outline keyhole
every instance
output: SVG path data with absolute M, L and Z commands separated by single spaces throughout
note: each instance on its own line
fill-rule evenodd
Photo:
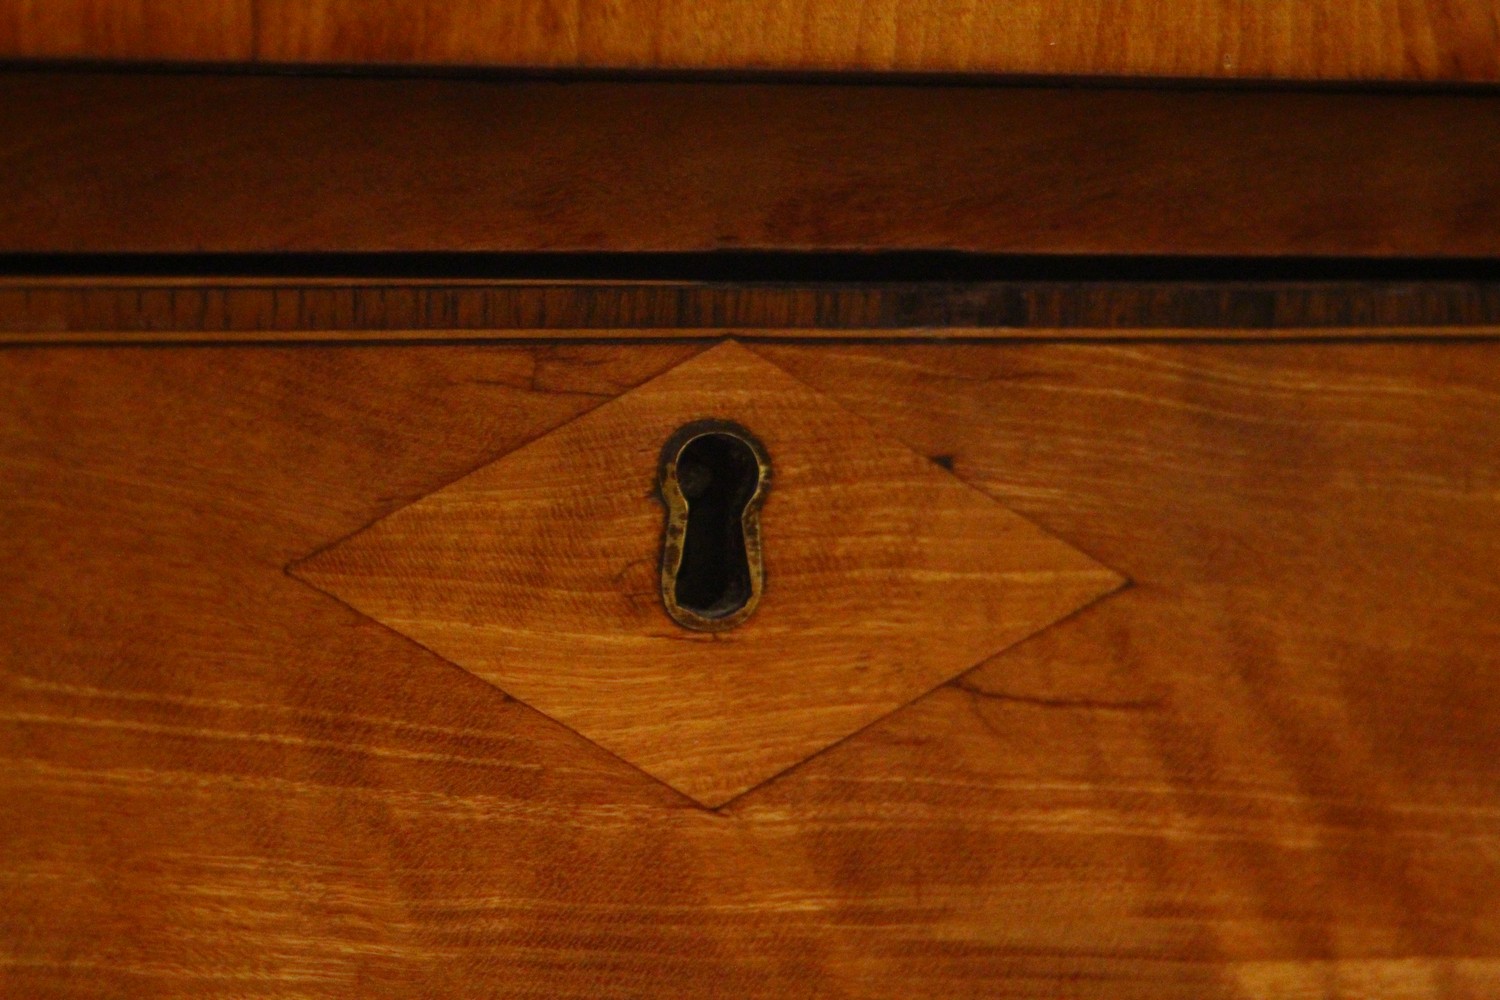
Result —
M 706 420 L 687 425 L 672 436 L 663 452 L 659 483 L 667 511 L 662 563 L 662 597 L 669 614 L 681 625 L 698 630 L 716 631 L 731 627 L 749 617 L 760 597 L 763 580 L 759 511 L 768 487 L 770 465 L 763 448 L 746 429 L 726 421 Z

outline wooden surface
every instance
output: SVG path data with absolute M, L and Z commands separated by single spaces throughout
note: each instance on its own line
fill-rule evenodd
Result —
M 708 807 L 716 808 L 1125 584 L 1121 576 L 1048 534 L 732 341 L 716 347 L 482 468 L 295 564 L 290 572 L 504 690 Z M 669 618 L 660 595 L 664 508 L 654 489 L 661 449 L 678 428 L 706 418 L 733 422 L 754 432 L 774 462 L 773 485 L 761 517 L 768 582 L 754 616 L 726 632 L 690 632 Z
M 696 350 L 695 344 L 8 349 L 0 353 L 0 665 L 0 995 L 23 997 L 752 997 L 1415 998 L 1486 1000 L 1500 992 L 1500 504 L 1500 344 L 1356 343 L 755 345 L 774 364 L 1131 579 L 1135 585 L 939 689 L 713 814 L 418 646 L 284 574 L 285 565 L 664 371 Z
M 1465 280 L 1421 278 L 1403 278 L 1401 266 L 1368 280 L 1230 280 L 1237 271 L 1256 273 L 1254 262 L 1223 262 L 1216 280 L 1149 277 L 1128 281 L 1081 278 L 1076 266 L 1040 261 L 994 263 L 995 272 L 1019 267 L 1054 276 L 1051 280 L 799 281 L 782 278 L 748 287 L 719 280 L 554 281 L 421 279 L 207 278 L 0 278 L 0 344 L 453 341 L 700 338 L 730 332 L 747 338 L 812 339 L 960 337 L 978 339 L 1131 339 L 1500 337 L 1500 281 L 1482 277 L 1496 266 L 1475 264 Z M 920 265 L 930 277 L 951 273 L 945 260 Z M 1286 271 L 1305 275 L 1317 265 L 1292 263 Z M 811 276 L 821 272 L 815 260 L 805 268 Z M 454 261 L 456 271 L 474 262 Z
M 620 68 L 947 72 L 1100 76 L 1494 81 L 1500 74 L 1500 17 L 1490 0 L 1324 0 L 1247 4 L 1224 0 L 1026 0 L 991 6 L 963 0 L 781 0 L 774 2 L 615 0 L 386 0 L 205 0 L 178 8 L 161 0 L 5 0 L 0 7 L 0 56 L 32 58 L 142 58 L 300 63 Z
M 181 0 L 0 0 L 0 59 L 135 60 L 179 60 L 193 62 L 247 62 L 254 59 L 256 0 L 196 0 L 186 3 Z
M 1394 94 L 671 83 L 525 83 L 461 80 L 17 73 L 0 74 L 0 249 L 10 252 L 697 251 L 760 248 L 783 250 L 933 250 L 1042 254 L 1298 255 L 1500 257 L 1500 95 Z

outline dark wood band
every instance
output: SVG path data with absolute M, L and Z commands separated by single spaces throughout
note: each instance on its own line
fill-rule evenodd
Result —
M 91 73 L 14 69 L 0 74 L 0 252 L 112 253 L 458 251 L 948 250 L 1024 254 L 1490 257 L 1500 253 L 1500 94 L 1473 93 L 966 86 L 681 82 L 581 82 L 184 73 Z
M 810 286 L 671 283 L 375 282 L 268 280 L 73 280 L 11 279 L 0 282 L 0 343 L 570 338 L 699 337 L 735 333 L 797 338 L 891 337 L 1154 338 L 1500 336 L 1500 281 L 1492 282 L 996 282 Z

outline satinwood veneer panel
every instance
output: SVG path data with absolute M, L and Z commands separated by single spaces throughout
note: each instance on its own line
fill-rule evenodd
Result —
M 0 755 L 0 993 L 10 996 L 974 997 L 1492 997 L 1500 986 L 1500 343 L 752 344 L 753 351 L 1134 583 L 714 812 L 706 810 L 497 689 L 283 572 L 287 565 L 689 359 L 703 344 L 8 349 L 0 353 Z
M 1028 521 L 743 346 L 730 341 L 712 349 L 298 562 L 289 571 L 490 682 L 704 804 L 716 808 L 1124 585 L 1123 577 Z M 663 526 L 670 502 L 657 477 L 665 443 L 706 423 L 752 436 L 767 457 L 759 459 L 753 527 L 731 512 L 741 549 L 753 545 L 755 569 L 745 566 L 745 617 L 732 627 L 694 629 L 672 615 L 664 580 L 694 551 L 697 566 L 729 576 L 737 560 L 733 548 L 716 542 L 713 524 L 690 530 L 690 516 Z M 691 477 L 705 493 L 716 478 L 730 491 L 732 468 L 699 462 Z M 679 487 L 676 496 L 687 514 L 693 507 Z

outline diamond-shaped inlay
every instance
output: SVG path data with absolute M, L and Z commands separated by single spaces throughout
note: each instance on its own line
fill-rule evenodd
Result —
M 292 573 L 445 657 L 708 806 L 718 806 L 1114 589 L 1123 579 L 737 343 L 719 345 L 298 563 Z M 769 457 L 775 475 L 760 515 L 765 583 L 759 606 L 746 621 L 727 631 L 691 631 L 671 620 L 661 601 L 660 564 L 664 514 L 655 481 L 664 442 L 682 425 L 707 417 L 734 422 L 755 433 Z

